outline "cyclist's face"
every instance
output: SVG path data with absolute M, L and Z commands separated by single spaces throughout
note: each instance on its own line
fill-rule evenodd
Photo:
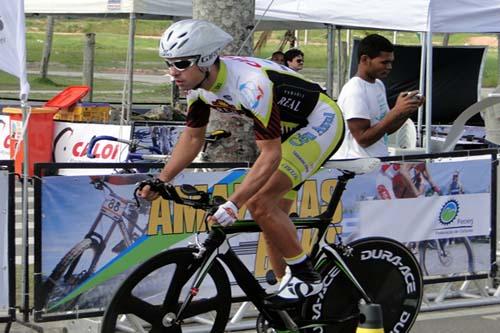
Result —
M 170 61 L 173 65 L 169 67 L 169 73 L 172 78 L 177 86 L 182 90 L 189 90 L 194 88 L 205 78 L 205 73 L 194 63 L 188 67 L 179 69 L 174 64 L 178 61 L 183 61 L 183 59 L 170 59 Z
M 378 57 L 372 58 L 367 57 L 369 56 L 363 55 L 366 59 L 367 68 L 366 69 L 367 73 L 371 78 L 376 79 L 381 79 L 386 78 L 392 69 L 392 65 L 394 61 L 394 52 L 381 52 Z

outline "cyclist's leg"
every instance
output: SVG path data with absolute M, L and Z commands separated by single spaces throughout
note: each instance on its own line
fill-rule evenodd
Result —
M 266 241 L 267 254 L 268 254 L 271 266 L 275 275 L 279 282 L 285 274 L 286 264 L 285 260 L 283 258 L 283 254 L 274 246 L 273 242 L 269 242 L 265 236 L 263 237 Z M 279 202 L 278 206 L 282 211 L 288 215 L 292 206 L 294 202 L 293 200 L 282 198 Z
M 254 197 L 250 199 L 247 205 L 254 218 L 261 227 L 270 243 L 272 242 L 276 250 L 271 256 L 282 254 L 291 269 L 293 278 L 288 283 L 296 286 L 300 283 L 306 283 L 314 288 L 309 288 L 313 294 L 322 283 L 318 283 L 319 275 L 315 273 L 298 240 L 295 228 L 287 214 L 278 206 L 282 199 L 292 201 L 296 191 L 305 180 L 317 171 L 320 167 L 340 146 L 344 133 L 344 123 L 340 109 L 328 97 L 321 95 L 318 105 L 308 119 L 308 125 L 299 129 L 289 136 L 282 145 L 282 158 L 279 168 L 265 185 Z M 273 256 L 272 261 L 276 262 L 278 260 Z M 298 288 L 294 287 L 295 291 L 299 294 Z

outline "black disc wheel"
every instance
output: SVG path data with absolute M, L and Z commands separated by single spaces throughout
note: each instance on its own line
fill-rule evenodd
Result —
M 384 332 L 409 332 L 419 311 L 422 299 L 423 285 L 422 275 L 418 263 L 410 251 L 401 244 L 392 240 L 383 238 L 368 238 L 351 243 L 352 254 L 341 254 L 342 258 L 361 286 L 373 302 L 379 304 L 382 309 Z M 323 277 L 324 288 L 316 297 L 308 300 L 305 305 L 303 311 L 304 317 L 318 322 L 318 326 L 304 331 L 309 332 L 337 333 L 342 332 L 355 332 L 360 320 L 364 320 L 359 308 L 362 297 L 359 291 L 341 268 L 334 263 L 331 257 L 322 256 L 316 265 Z
M 215 260 L 212 264 L 198 289 L 192 289 L 192 283 L 202 261 L 193 256 L 194 249 L 182 248 L 164 252 L 150 259 L 140 266 L 124 281 L 115 294 L 107 309 L 103 320 L 101 333 L 110 333 L 119 331 L 134 332 L 162 332 L 179 333 L 194 328 L 213 333 L 223 332 L 228 321 L 231 304 L 231 292 L 228 278 L 221 264 Z M 191 301 L 184 306 L 185 299 L 190 292 L 194 295 Z

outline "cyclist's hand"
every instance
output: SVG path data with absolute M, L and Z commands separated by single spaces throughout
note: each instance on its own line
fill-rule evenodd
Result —
M 135 192 L 138 198 L 139 197 L 149 201 L 153 201 L 160 196 L 159 192 L 165 183 L 158 178 L 154 179 L 150 178 L 138 183 Z
M 150 185 L 146 185 L 141 189 L 137 189 L 136 193 L 138 197 L 142 198 L 149 201 L 152 201 L 158 198 L 159 197 L 159 193 L 153 190 L 152 190 Z
M 210 217 L 210 221 L 217 223 L 223 226 L 229 226 L 233 224 L 237 220 L 238 212 L 238 208 L 232 201 L 228 201 L 221 205 L 220 205 L 214 215 Z

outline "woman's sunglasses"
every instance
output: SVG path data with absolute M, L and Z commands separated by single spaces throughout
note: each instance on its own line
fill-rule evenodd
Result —
M 173 67 L 177 70 L 179 71 L 183 71 L 196 64 L 199 58 L 195 56 L 195 58 L 184 59 L 172 61 L 165 59 L 165 62 L 168 67 Z

